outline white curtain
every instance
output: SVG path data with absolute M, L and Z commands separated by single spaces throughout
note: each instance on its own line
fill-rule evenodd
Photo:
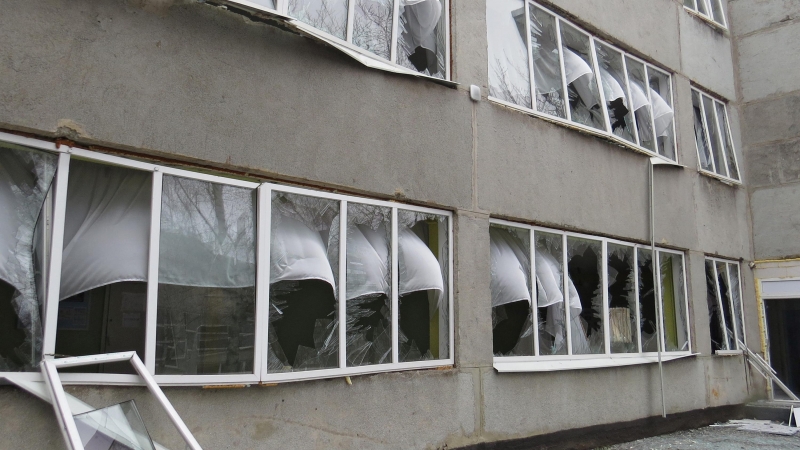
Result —
M 566 345 L 564 310 L 563 279 L 560 265 L 554 257 L 547 252 L 537 251 L 535 252 L 538 297 L 537 301 L 539 308 L 547 307 L 548 311 L 545 331 L 554 337 L 556 349 Z M 589 353 L 588 339 L 580 321 L 580 315 L 582 308 L 579 295 L 571 279 L 567 276 L 568 286 L 568 299 L 571 323 L 573 353 L 578 354 Z
M 439 22 L 442 12 L 442 6 L 439 0 L 404 0 L 403 4 L 408 27 L 407 31 L 411 41 L 411 48 L 422 47 L 436 54 L 436 40 L 435 29 Z
M 622 97 L 624 105 L 627 101 L 624 90 L 618 80 L 609 72 L 604 67 L 600 67 L 602 85 L 604 90 L 603 91 L 606 102 L 609 103 Z
M 630 85 L 632 100 L 633 111 L 637 111 L 643 107 L 651 105 L 649 99 L 648 101 L 647 95 L 641 87 L 636 83 L 632 82 Z
M 70 173 L 67 196 L 60 296 L 62 300 L 91 289 L 122 281 L 147 281 L 149 230 L 150 231 L 152 175 L 148 172 L 76 160 L 70 162 Z
M 282 216 L 277 220 L 273 222 L 271 252 L 271 283 L 292 280 L 296 281 L 314 279 L 325 281 L 331 285 L 336 293 L 336 281 L 328 257 L 327 249 L 319 232 L 311 228 L 301 221 L 286 216 Z
M 165 175 L 163 182 L 160 246 L 159 283 L 188 286 L 234 288 L 255 286 L 255 190 Z
M 348 229 L 347 244 L 347 278 L 346 282 L 347 294 L 347 300 L 373 294 L 384 294 L 388 297 L 390 293 L 390 257 L 389 244 L 387 239 L 385 226 L 382 224 L 375 230 L 366 225 L 353 225 Z
M 573 84 L 578 94 L 586 106 L 590 109 L 599 103 L 598 98 L 593 91 L 590 84 L 594 82 L 594 74 L 590 65 L 581 57 L 570 49 L 565 47 L 563 53 L 565 69 L 565 75 L 567 84 Z
M 438 290 L 440 294 L 444 292 L 444 283 L 439 262 L 428 246 L 408 227 L 400 226 L 398 232 L 399 284 L 399 296 L 413 292 L 425 290 Z
M 656 135 L 659 136 L 668 136 L 674 115 L 674 111 L 667 102 L 661 95 L 651 88 L 650 90 L 653 108 L 653 113 Z
M 524 300 L 531 304 L 531 295 L 528 287 L 529 271 L 529 260 L 526 251 L 521 248 L 517 240 L 513 239 L 509 232 L 495 227 L 490 227 L 491 286 L 492 308 L 506 304 Z

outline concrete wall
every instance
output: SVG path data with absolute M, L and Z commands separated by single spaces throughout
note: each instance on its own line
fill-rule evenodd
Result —
M 393 198 L 455 210 L 456 368 L 356 377 L 350 387 L 340 379 L 241 389 L 167 388 L 166 393 L 206 448 L 435 448 L 541 434 L 557 430 L 630 420 L 661 414 L 656 366 L 645 366 L 538 374 L 498 374 L 492 367 L 488 229 L 490 216 L 642 242 L 649 240 L 647 157 L 597 138 L 484 101 L 471 103 L 463 86 L 474 84 L 488 92 L 484 2 L 452 1 L 452 71 L 460 89 L 366 69 L 336 51 L 273 26 L 253 22 L 228 11 L 190 0 L 0 0 L 0 128 L 49 137 L 65 135 L 77 142 L 176 161 L 381 198 Z M 758 340 L 753 280 L 745 262 L 752 260 L 747 190 L 698 174 L 689 89 L 694 82 L 727 98 L 735 97 L 730 39 L 686 12 L 678 1 L 603 0 L 556 1 L 551 5 L 628 50 L 674 72 L 678 149 L 684 169 L 656 168 L 656 241 L 687 252 L 693 349 L 703 355 L 666 364 L 668 413 L 742 402 L 759 392 L 759 385 L 746 386 L 742 358 L 710 356 L 703 262 L 706 253 L 742 260 L 748 338 Z M 0 448 L 60 448 L 51 408 L 16 390 L 6 387 L 0 389 Z M 177 447 L 177 437 L 140 388 L 74 387 L 71 392 L 96 406 L 136 397 L 157 439 Z M 735 143 L 742 148 L 738 113 L 730 111 Z
M 735 38 L 735 56 L 738 62 L 739 107 L 742 118 L 742 133 L 749 179 L 749 190 L 751 195 L 754 251 L 756 259 L 776 259 L 800 256 L 800 241 L 797 237 L 800 230 L 800 177 L 800 80 L 797 76 L 800 65 L 800 52 L 795 51 L 800 45 L 800 0 L 759 1 L 755 0 L 732 0 L 730 4 Z

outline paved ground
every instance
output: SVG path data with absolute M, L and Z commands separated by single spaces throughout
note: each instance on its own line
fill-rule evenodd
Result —
M 790 436 L 782 436 L 750 431 L 741 431 L 728 427 L 706 427 L 700 429 L 678 432 L 670 434 L 602 448 L 606 450 L 621 450 L 625 449 L 644 450 L 676 449 L 731 450 L 747 449 L 794 450 L 800 449 L 800 433 Z

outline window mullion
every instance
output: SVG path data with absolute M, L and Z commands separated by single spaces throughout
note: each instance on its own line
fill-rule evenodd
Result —
M 561 26 L 561 20 L 558 16 L 554 16 L 556 25 L 556 34 L 559 53 L 559 62 L 561 70 L 563 103 L 564 102 L 566 114 L 566 120 L 571 122 L 571 109 L 569 105 L 569 101 L 568 86 L 566 80 L 566 75 L 564 59 L 564 52 L 562 43 Z
M 346 30 L 346 36 L 345 38 L 348 43 L 352 43 L 353 36 L 354 18 L 354 14 L 355 4 L 357 0 L 348 0 L 348 8 Z
M 256 326 L 254 356 L 255 354 L 254 368 L 255 374 L 261 381 L 267 373 L 268 366 L 269 306 L 270 276 L 271 264 L 270 260 L 271 238 L 271 198 L 272 192 L 269 185 L 263 184 L 258 188 L 257 221 L 257 256 L 256 269 L 257 273 L 256 294 Z
M 157 320 L 157 307 L 159 264 L 160 234 L 163 178 L 163 173 L 154 168 L 153 177 L 151 207 L 151 214 L 148 261 L 147 296 L 146 313 L 145 365 L 151 374 L 155 374 L 155 363 Z
M 625 76 L 627 100 L 629 104 L 630 108 L 630 116 L 632 119 L 633 129 L 636 145 L 642 146 L 639 135 L 638 130 L 637 120 L 633 108 L 633 99 L 630 88 L 630 84 L 631 84 L 627 66 L 627 57 L 624 53 L 622 57 L 624 76 Z M 638 297 L 637 300 L 638 303 Z
M 390 59 L 392 63 L 397 63 L 397 48 L 399 37 L 398 38 L 399 28 L 399 5 L 401 0 L 394 0 L 392 22 L 392 36 L 390 54 Z
M 609 134 L 613 134 L 611 127 L 609 113 L 608 114 L 607 104 L 603 87 L 603 82 L 599 68 L 595 38 L 590 36 L 589 40 L 590 44 L 590 52 L 592 59 L 593 66 L 592 68 L 594 72 L 600 98 L 601 108 L 605 123 L 605 129 Z
M 55 353 L 55 349 L 57 329 L 57 320 L 59 305 L 60 293 L 61 271 L 65 222 L 67 193 L 68 186 L 70 153 L 59 153 L 58 166 L 53 184 L 55 188 L 52 227 L 52 237 L 50 244 L 48 267 L 48 276 L 46 292 L 46 309 L 43 322 L 44 327 L 43 332 L 42 355 L 51 355 Z
M 399 358 L 399 301 L 398 289 L 399 283 L 398 229 L 398 211 L 396 207 L 392 207 L 391 228 L 391 288 L 391 310 L 392 332 L 392 363 L 399 363 Z
M 531 315 L 533 335 L 534 356 L 539 356 L 538 310 L 538 290 L 536 280 L 536 270 L 535 253 L 536 249 L 535 240 L 535 230 L 529 230 L 530 244 L 530 267 L 531 293 Z
M 608 257 L 607 240 L 602 240 L 602 290 L 603 308 L 604 334 L 605 354 L 611 354 L 610 341 L 611 330 L 610 327 L 608 296 Z
M 535 85 L 533 60 L 532 43 L 530 29 L 530 11 L 531 5 L 527 0 L 525 2 L 525 31 L 527 47 L 528 65 L 530 79 L 531 99 L 531 109 L 538 110 L 537 106 L 536 85 Z
M 339 276 L 338 285 L 339 299 L 338 306 L 339 328 L 339 368 L 346 368 L 346 284 L 346 247 L 347 225 L 347 201 L 343 199 L 340 203 L 339 226 Z
M 562 273 L 563 295 L 563 306 L 565 318 L 565 330 L 567 345 L 567 354 L 572 356 L 571 317 L 569 291 L 569 285 L 567 253 L 567 238 L 566 234 L 562 234 Z

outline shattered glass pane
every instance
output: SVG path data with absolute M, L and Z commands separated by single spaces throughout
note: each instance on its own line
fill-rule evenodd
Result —
M 658 352 L 657 321 L 657 315 L 655 299 L 655 278 L 653 270 L 653 260 L 651 251 L 649 249 L 637 248 L 638 256 L 638 263 L 639 287 L 640 327 L 643 352 Z
M 686 301 L 684 293 L 683 260 L 682 255 L 664 252 L 659 252 L 661 283 L 662 311 L 664 320 L 664 337 L 666 351 L 689 351 Z
M 165 175 L 163 181 L 159 266 L 159 281 L 156 338 L 156 374 L 252 373 L 254 357 L 255 307 L 255 234 L 256 190 Z
M 155 450 L 152 440 L 142 420 L 134 401 L 129 401 L 99 409 L 73 416 L 84 450 Z
M 636 306 L 637 302 L 635 290 L 634 255 L 634 248 L 629 246 L 608 243 L 607 247 L 608 257 L 607 266 L 608 280 L 609 324 L 611 349 L 611 353 L 638 353 L 638 336 L 639 330 L 636 313 Z
M 736 349 L 735 340 L 735 336 L 733 328 L 734 324 L 732 312 L 730 287 L 727 270 L 727 265 L 722 262 L 715 262 L 717 274 L 722 314 L 724 319 L 726 342 L 726 349 L 731 350 Z
M 602 242 L 572 237 L 567 237 L 567 246 L 568 268 L 569 279 L 577 291 L 580 309 L 578 315 L 570 316 L 573 321 L 571 325 L 572 349 L 572 354 L 601 354 L 605 352 L 603 309 Z M 570 302 L 571 310 L 576 309 Z
M 725 337 L 725 326 L 721 309 L 721 305 L 717 290 L 717 280 L 713 261 L 706 259 L 705 264 L 707 291 L 707 300 L 709 312 L 709 319 L 710 335 L 712 351 L 723 350 L 728 350 L 728 343 Z
M 562 74 L 555 17 L 530 4 L 530 33 L 533 61 L 533 66 L 536 95 L 536 107 L 537 111 L 566 119 L 566 113 L 563 88 Z
M 397 44 L 397 64 L 424 74 L 438 78 L 446 78 L 446 53 L 447 41 L 445 20 L 447 16 L 444 6 L 444 0 L 396 0 L 400 2 Z
M 739 341 L 745 344 L 745 331 L 743 321 L 743 315 L 740 280 L 739 268 L 738 264 L 729 263 L 728 266 L 730 282 L 730 286 L 733 308 L 734 321 Z M 737 342 L 737 348 L 742 349 L 741 345 Z
M 46 201 L 56 170 L 58 157 L 52 154 L 3 143 L 0 147 L 0 245 L 0 371 L 36 371 L 41 355 L 42 323 L 40 319 L 44 296 L 44 285 L 47 257 L 41 250 L 46 249 L 43 240 L 49 235 L 51 212 Z
M 536 270 L 537 301 L 539 348 L 539 355 L 563 355 L 567 354 L 566 320 L 563 289 L 564 285 L 563 272 L 563 248 L 562 235 L 550 233 L 535 231 L 534 236 L 536 244 L 535 264 Z M 570 306 L 574 297 L 577 308 L 577 314 L 573 314 L 573 318 L 580 315 L 580 302 L 577 298 L 577 293 L 573 295 L 574 287 L 570 281 Z
M 675 140 L 673 124 L 674 114 L 674 110 L 672 104 L 672 96 L 670 78 L 668 75 L 649 66 L 648 71 L 649 78 L 650 98 L 655 129 L 655 133 L 658 153 L 672 160 L 675 160 Z
M 723 176 L 728 176 L 727 172 L 726 161 L 723 155 L 722 145 L 718 131 L 717 124 L 716 113 L 713 106 L 713 100 L 706 96 L 702 96 L 702 100 L 707 124 L 709 130 L 708 134 L 710 137 L 711 148 L 716 168 L 716 173 Z
M 607 129 L 602 108 L 596 76 L 594 72 L 593 57 L 591 50 L 590 37 L 568 24 L 561 22 L 561 29 L 565 75 L 568 88 L 568 95 L 572 121 L 601 130 Z
M 490 226 L 491 282 L 493 330 L 493 352 L 495 356 L 530 356 L 534 354 L 533 343 L 533 330 L 531 302 L 530 231 L 521 229 L 494 224 Z
M 391 208 L 347 202 L 347 218 L 346 267 L 346 346 L 348 366 L 357 366 L 390 363 L 392 346 L 391 305 Z
M 398 258 L 399 268 L 398 353 L 400 362 L 432 360 L 449 358 L 449 277 L 449 226 L 447 217 L 433 214 L 398 209 Z
M 388 60 L 391 56 L 392 31 L 393 23 L 393 0 L 355 0 L 353 28 L 353 44 Z
M 731 139 L 731 135 L 728 123 L 728 119 L 725 107 L 722 103 L 715 101 L 717 116 L 719 119 L 720 129 L 723 135 L 722 140 L 726 156 L 726 161 L 730 178 L 737 180 L 739 180 L 739 173 L 734 152 L 734 147 Z
M 525 6 L 523 0 L 495 0 L 486 3 L 487 7 L 487 28 L 489 71 L 489 94 L 502 100 L 528 108 L 532 108 L 531 97 L 530 76 L 528 62 L 527 40 L 525 34 Z
M 640 62 L 626 56 L 626 63 L 628 71 L 628 78 L 630 83 L 631 101 L 631 106 L 634 112 L 636 121 L 639 140 L 639 145 L 651 151 L 656 151 L 654 136 L 652 117 L 652 107 L 648 95 L 645 72 L 645 66 Z
M 320 30 L 328 33 L 343 40 L 346 38 L 347 27 L 348 7 L 347 0 L 288 0 L 288 15 L 314 27 Z
M 701 97 L 699 93 L 693 90 L 692 93 L 693 108 L 694 114 L 694 124 L 695 138 L 699 156 L 701 168 L 708 171 L 713 171 L 712 158 L 708 138 L 703 118 L 703 110 L 701 104 Z
M 628 94 L 628 88 L 623 63 L 623 55 L 619 52 L 596 40 L 595 45 L 603 90 L 609 117 L 613 134 L 635 143 L 634 126 Z
M 339 367 L 338 307 L 339 229 L 340 202 L 322 198 L 272 191 L 271 258 L 268 371 L 274 373 Z

